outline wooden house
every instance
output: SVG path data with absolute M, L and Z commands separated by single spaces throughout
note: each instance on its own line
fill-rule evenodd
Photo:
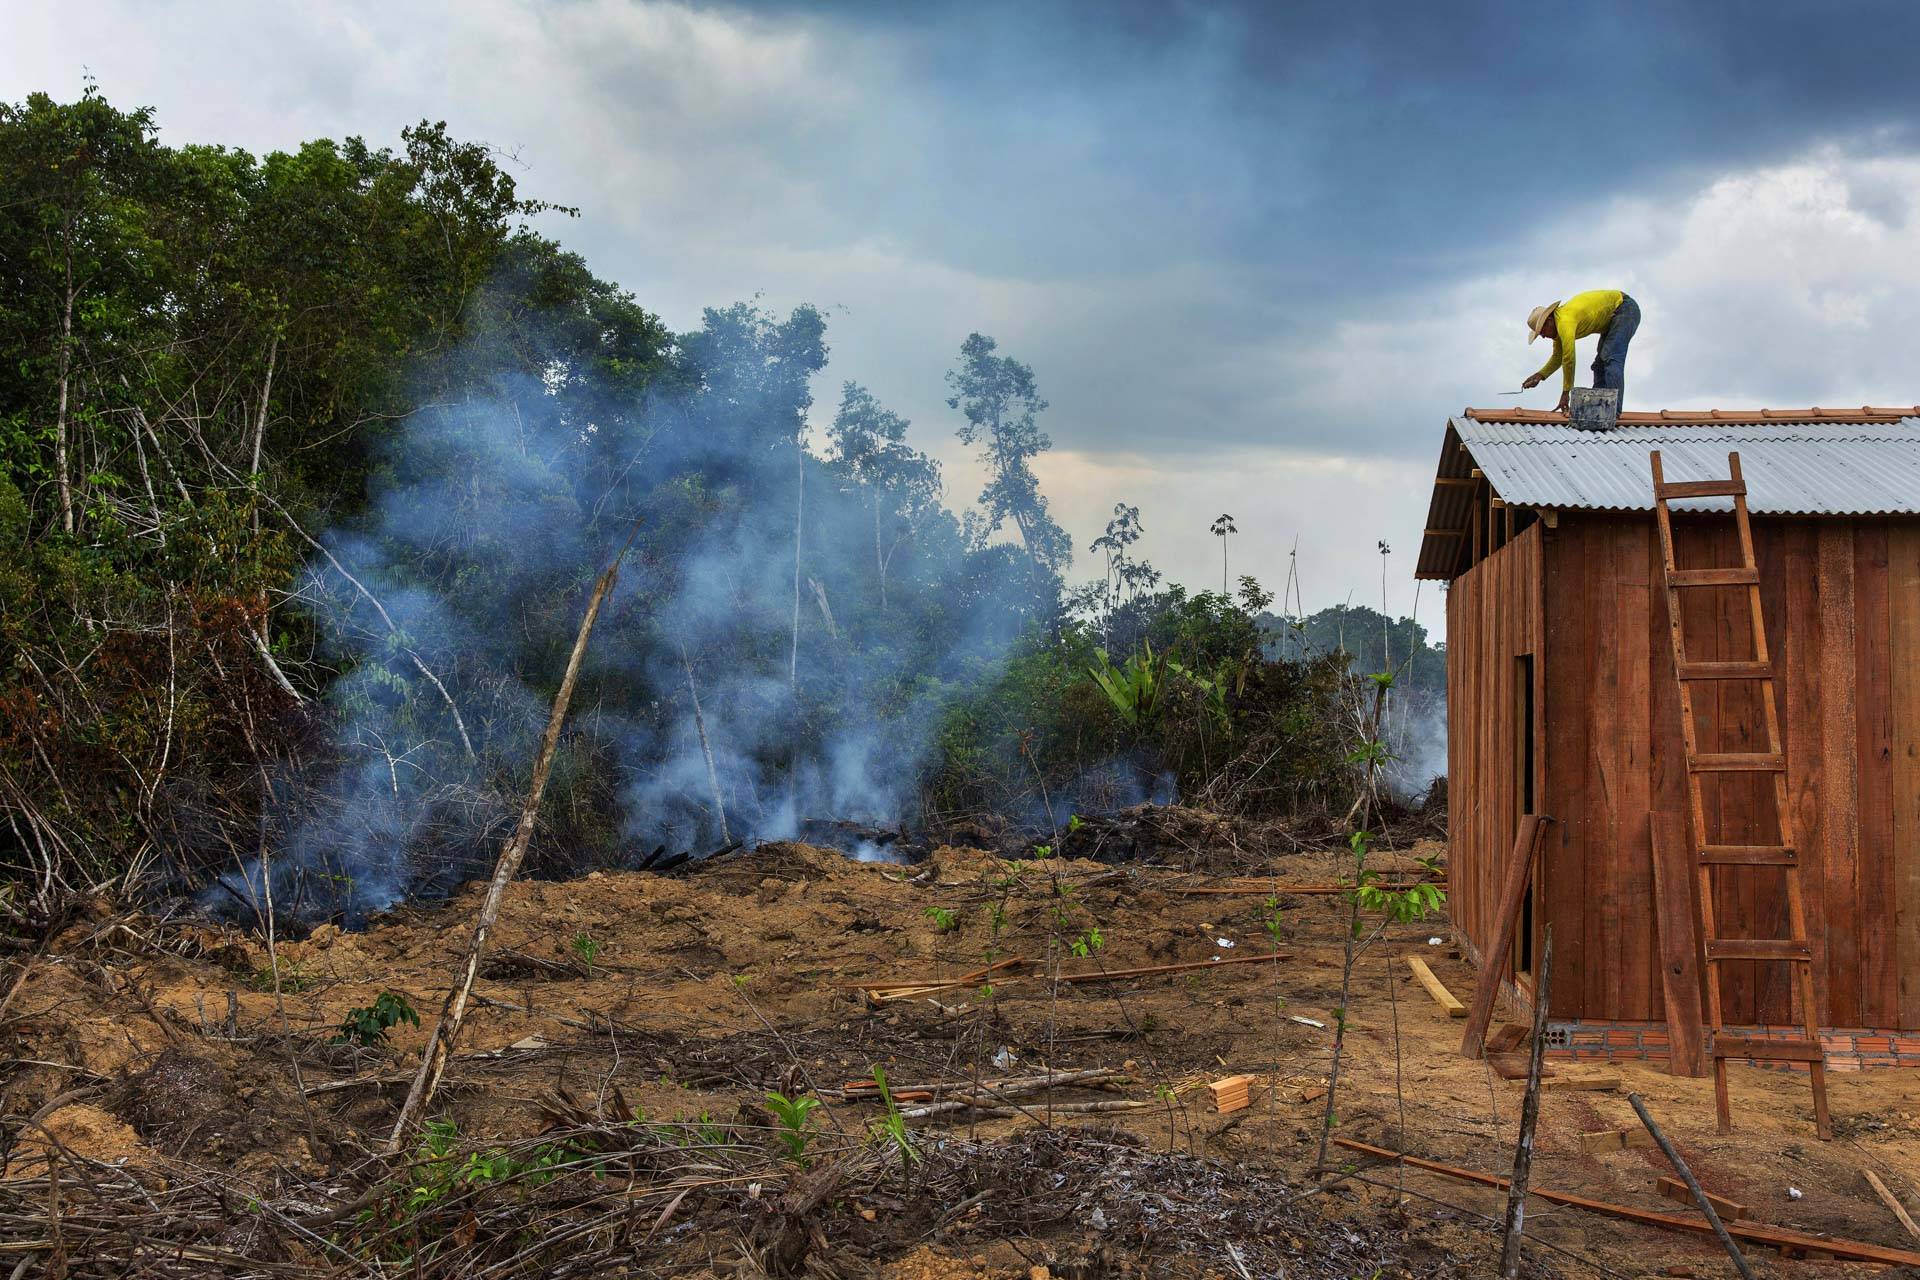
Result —
M 1549 1015 L 1556 1028 L 1620 1030 L 1619 1043 L 1665 1022 L 1648 815 L 1687 811 L 1686 771 L 1648 454 L 1661 450 L 1668 481 L 1727 477 L 1729 452 L 1739 452 L 1745 474 L 1806 899 L 1820 1026 L 1846 1030 L 1871 1049 L 1869 1033 L 1920 1032 L 1920 408 L 1624 413 L 1614 431 L 1580 431 L 1556 413 L 1470 409 L 1446 428 L 1418 566 L 1419 577 L 1447 582 L 1451 916 L 1476 961 L 1493 936 L 1502 873 L 1524 812 L 1554 818 L 1519 922 L 1511 992 L 1528 1003 L 1543 928 L 1553 925 L 1555 956 Z M 1714 905 L 1725 936 L 1782 936 L 1786 906 L 1774 866 L 1720 869 Z M 1690 658 L 1751 658 L 1744 587 L 1691 590 L 1683 597 Z M 1726 1024 L 1769 1028 L 1793 1022 L 1788 965 L 1741 961 L 1721 966 Z M 1754 751 L 1764 734 L 1758 683 L 1727 681 L 1695 696 L 1701 751 Z M 1765 843 L 1776 837 L 1770 777 L 1728 773 L 1704 780 L 1706 808 L 1726 839 Z M 1674 503 L 1677 563 L 1693 568 L 1740 562 L 1729 499 Z

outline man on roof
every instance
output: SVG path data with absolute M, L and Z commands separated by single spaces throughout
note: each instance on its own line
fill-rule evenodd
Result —
M 1566 412 L 1573 383 L 1575 342 L 1592 334 L 1601 335 L 1593 365 L 1594 387 L 1619 389 L 1624 405 L 1624 368 L 1628 347 L 1640 321 L 1640 306 L 1620 290 L 1595 290 L 1580 293 L 1562 302 L 1536 307 L 1528 317 L 1529 344 L 1543 336 L 1554 344 L 1554 352 L 1542 368 L 1524 380 L 1523 387 L 1531 390 L 1557 369 L 1562 373 L 1562 390 L 1556 410 Z

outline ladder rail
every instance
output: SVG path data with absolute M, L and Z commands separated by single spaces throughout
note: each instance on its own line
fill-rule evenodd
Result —
M 1819 1137 L 1832 1136 L 1803 892 L 1778 709 L 1777 674 L 1773 670 L 1744 480 L 1738 452 L 1728 454 L 1730 479 L 1667 483 L 1660 452 L 1653 451 L 1650 458 L 1675 680 L 1678 689 L 1703 937 L 1708 1019 L 1715 1035 L 1713 1059 L 1717 1116 L 1721 1133 L 1732 1130 L 1726 1063 L 1731 1056 L 1807 1063 Z M 1740 960 L 1752 963 L 1787 963 L 1793 966 L 1792 994 L 1800 1009 L 1805 1041 L 1772 1042 L 1725 1034 L 1720 965 Z M 1716 865 L 1778 866 L 1786 877 L 1787 939 L 1726 939 L 1719 937 L 1714 899 Z M 1765 845 L 1715 841 L 1707 825 L 1702 773 L 1770 772 L 1778 843 L 1774 857 Z M 1688 658 L 1682 588 L 1744 586 L 1750 625 L 1752 659 L 1693 662 Z M 1762 727 L 1766 736 L 1765 752 L 1702 752 L 1695 713 L 1694 681 L 1750 680 L 1759 685 Z M 1678 570 L 1669 500 L 1711 496 L 1731 496 L 1741 558 L 1740 566 L 1715 569 Z

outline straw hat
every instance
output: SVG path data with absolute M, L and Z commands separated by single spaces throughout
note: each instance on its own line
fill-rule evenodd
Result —
M 1560 308 L 1561 302 L 1557 301 L 1548 305 L 1537 307 L 1530 313 L 1527 323 L 1529 334 L 1529 344 L 1541 336 L 1545 323 Z

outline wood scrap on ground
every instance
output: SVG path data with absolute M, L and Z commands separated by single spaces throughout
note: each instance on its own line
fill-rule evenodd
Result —
M 1654 1190 L 1661 1195 L 1691 1208 L 1697 1203 L 1691 1191 L 1681 1179 L 1668 1175 L 1660 1175 L 1655 1179 Z M 1722 1219 L 1732 1221 L 1746 1218 L 1749 1210 L 1746 1205 L 1712 1193 L 1702 1192 Z
M 1487 1036 L 1484 1048 L 1487 1053 L 1504 1053 L 1518 1049 L 1526 1040 L 1530 1029 L 1523 1023 L 1504 1023 Z
M 1589 1153 L 1636 1148 L 1651 1148 L 1655 1145 L 1650 1135 L 1640 1128 L 1627 1129 L 1613 1129 L 1583 1133 L 1578 1136 L 1579 1145 L 1582 1151 Z
M 1920 1267 L 1920 1253 L 1865 1242 L 1825 1238 L 1756 1222 L 1725 1223 L 1728 1232 L 1737 1237 L 1777 1248 L 1823 1251 L 1845 1260 Z M 1548 1201 L 1648 1225 L 1708 1235 L 1712 1230 L 1704 1218 L 1650 1211 L 1539 1187 L 1529 1187 L 1529 1194 Z M 1509 1179 L 1426 1159 L 1344 1137 L 1334 1137 L 1333 1143 L 1342 1148 L 1483 1186 L 1505 1190 Z
M 1449 1017 L 1464 1018 L 1467 1012 L 1466 1008 L 1433 972 L 1424 959 L 1410 955 L 1407 959 L 1410 970 L 1418 982 Z
M 1484 1059 L 1499 1077 L 1506 1080 L 1526 1079 L 1529 1068 L 1529 1056 L 1523 1053 L 1509 1052 L 1496 1054 L 1487 1054 Z M 1542 1066 L 1542 1079 L 1553 1079 L 1558 1073 L 1551 1068 Z

